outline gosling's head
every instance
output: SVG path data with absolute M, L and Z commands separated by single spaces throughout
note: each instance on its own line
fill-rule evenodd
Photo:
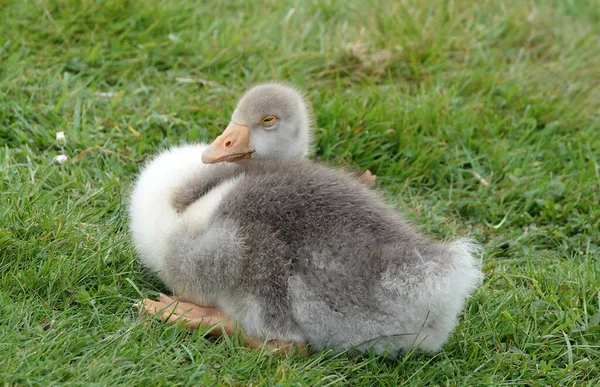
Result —
M 301 94 L 293 88 L 279 83 L 269 83 L 256 86 L 247 91 L 238 103 L 231 117 L 231 121 L 223 133 L 202 153 L 202 160 L 206 165 L 225 161 L 232 162 L 251 158 L 272 159 L 300 159 L 306 156 L 310 150 L 311 137 L 310 118 L 308 111 L 308 107 Z

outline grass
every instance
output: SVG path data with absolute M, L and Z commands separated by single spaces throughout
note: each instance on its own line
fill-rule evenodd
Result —
M 0 381 L 10 385 L 78 384 L 367 385 L 597 385 L 600 381 L 600 65 L 600 4 L 596 1 L 393 1 L 266 1 L 261 5 L 247 2 L 137 1 L 3 0 L 0 25 Z M 144 159 L 168 145 L 214 138 L 224 127 L 241 92 L 254 83 L 270 79 L 288 80 L 306 90 L 316 116 L 316 158 L 327 163 L 371 170 L 379 176 L 377 188 L 424 231 L 441 238 L 472 234 L 485 246 L 485 283 L 470 301 L 455 332 L 441 353 L 431 356 L 415 353 L 393 362 L 371 356 L 283 358 L 241 348 L 234 338 L 215 342 L 204 339 L 204 332 L 189 333 L 179 327 L 139 322 L 130 304 L 164 289 L 157 280 L 140 268 L 127 233 L 127 198 L 131 182 Z M 60 166 L 52 160 L 62 151 L 54 139 L 56 131 L 66 132 L 68 162 Z M 205 79 L 209 83 L 181 83 L 178 78 Z

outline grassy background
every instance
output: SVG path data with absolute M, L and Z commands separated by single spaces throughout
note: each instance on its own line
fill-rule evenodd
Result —
M 600 165 L 600 5 L 598 1 L 423 0 L 341 1 L 266 1 L 262 3 L 158 0 L 132 1 L 0 0 L 0 381 L 10 384 L 90 383 L 107 384 L 180 384 L 383 385 L 466 384 L 595 385 L 600 379 Z M 170 144 L 210 139 L 222 131 L 241 92 L 254 83 L 272 79 L 287 80 L 303 88 L 314 107 L 317 134 L 316 157 L 324 162 L 371 170 L 379 176 L 378 189 L 423 230 L 441 238 L 470 233 L 484 244 L 486 281 L 469 304 L 454 335 L 439 355 L 412 354 L 395 362 L 364 355 L 283 359 L 238 347 L 235 340 L 207 341 L 201 332 L 188 333 L 178 327 L 139 323 L 130 304 L 163 288 L 138 265 L 127 231 L 127 198 L 132 178 L 145 158 Z M 68 163 L 61 165 L 51 162 L 61 151 L 54 138 L 57 131 L 66 132 Z M 181 83 L 179 77 L 209 82 Z

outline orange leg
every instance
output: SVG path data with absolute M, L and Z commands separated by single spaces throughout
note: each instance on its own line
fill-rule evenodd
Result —
M 256 349 L 265 346 L 274 351 L 288 354 L 297 350 L 305 357 L 308 353 L 307 346 L 303 343 L 285 342 L 278 340 L 272 340 L 264 341 L 250 337 L 242 330 L 238 323 L 234 321 L 223 313 L 220 309 L 211 307 L 202 307 L 192 303 L 186 302 L 161 294 L 158 301 L 146 299 L 136 305 L 142 308 L 150 316 L 156 316 L 162 321 L 174 324 L 181 322 L 189 329 L 196 329 L 199 327 L 212 328 L 208 333 L 214 337 L 220 337 L 224 332 L 230 336 L 239 331 L 245 346 Z

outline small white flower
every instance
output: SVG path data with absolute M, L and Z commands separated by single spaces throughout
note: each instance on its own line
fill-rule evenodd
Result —
M 62 141 L 60 140 L 64 141 L 66 140 L 64 132 L 60 131 L 62 132 L 57 132 L 56 135 L 56 140 L 58 141 Z
M 118 94 L 117 92 L 112 92 L 108 91 L 110 92 L 96 92 L 95 94 L 97 98 L 106 99 L 110 99 L 115 97 L 119 95 Z
M 66 162 L 68 158 L 66 155 L 59 155 L 54 159 L 60 164 L 62 164 Z
M 173 34 L 169 34 L 168 37 L 168 39 L 175 43 L 179 42 L 181 40 L 177 35 Z

